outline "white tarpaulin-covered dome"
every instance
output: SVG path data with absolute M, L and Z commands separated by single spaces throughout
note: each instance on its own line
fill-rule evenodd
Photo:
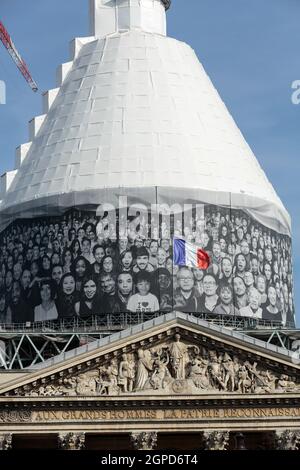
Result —
M 96 37 L 78 40 L 74 60 L 67 64 L 68 71 L 47 114 L 38 120 L 38 131 L 3 201 L 3 209 L 37 199 L 54 195 L 101 188 L 138 187 L 200 188 L 211 191 L 220 191 L 249 196 L 271 203 L 282 225 L 289 226 L 289 218 L 280 200 L 192 49 L 187 44 L 164 36 L 164 22 L 165 12 L 160 0 L 99 1 L 92 2 L 92 14 Z M 142 15 L 136 21 L 124 18 L 126 13 L 144 8 L 146 12 L 147 24 L 143 24 Z M 123 10 L 122 18 L 125 24 L 110 24 L 111 13 L 115 19 L 118 8 Z M 149 11 L 155 12 L 152 25 L 149 19 Z

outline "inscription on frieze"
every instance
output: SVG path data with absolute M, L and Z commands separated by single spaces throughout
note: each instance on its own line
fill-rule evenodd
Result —
M 42 423 L 57 422 L 61 423 L 70 422 L 105 422 L 109 421 L 117 423 L 121 421 L 131 422 L 148 420 L 146 421 L 189 421 L 194 420 L 199 421 L 220 420 L 232 420 L 236 419 L 245 420 L 276 418 L 281 419 L 289 418 L 296 419 L 300 419 L 300 408 L 267 408 L 262 407 L 258 408 L 223 408 L 161 409 L 107 410 L 51 410 L 29 411 L 4 411 L 0 412 L 0 423 Z
M 204 420 L 227 419 L 255 419 L 260 418 L 264 419 L 269 418 L 288 418 L 286 417 L 300 418 L 300 408 L 265 408 L 233 408 L 183 409 L 175 409 L 165 410 L 161 409 L 145 410 L 74 410 L 44 411 L 33 412 L 32 417 L 34 421 L 116 421 L 161 420 Z

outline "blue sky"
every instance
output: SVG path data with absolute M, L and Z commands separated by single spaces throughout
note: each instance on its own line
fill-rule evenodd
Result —
M 300 16 L 300 4 L 297 0 L 173 0 L 168 16 L 168 34 L 188 43 L 193 47 L 215 85 L 291 215 L 293 223 L 294 260 L 296 307 L 300 306 L 300 289 L 297 295 L 300 278 L 300 216 L 298 208 L 300 197 L 300 186 L 298 180 L 300 173 L 300 162 L 298 158 L 300 146 L 300 106 L 293 105 L 291 99 L 292 92 L 291 85 L 294 80 L 300 80 L 300 56 L 299 52 L 300 36 L 299 20 Z M 88 0 L 0 0 L 0 19 L 4 22 L 42 91 L 55 87 L 55 70 L 58 65 L 69 60 L 69 41 L 74 37 L 88 35 Z M 42 113 L 40 94 L 33 93 L 15 67 L 4 48 L 0 46 L 0 80 L 5 80 L 7 87 L 7 104 L 0 107 L 0 173 L 13 168 L 15 147 L 28 140 L 27 123 L 32 117 Z M 298 312 L 298 325 L 300 317 Z

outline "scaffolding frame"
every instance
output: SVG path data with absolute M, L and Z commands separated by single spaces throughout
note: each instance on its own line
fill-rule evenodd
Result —
M 129 313 L 110 314 L 98 316 L 92 316 L 85 319 L 76 317 L 57 321 L 50 321 L 38 323 L 28 323 L 22 324 L 0 325 L 0 368 L 7 370 L 18 370 L 29 369 L 37 364 L 62 353 L 132 326 L 155 318 L 167 312 L 145 313 Z M 264 341 L 269 344 L 273 344 L 288 350 L 292 349 L 293 341 L 300 339 L 300 330 L 283 327 L 278 323 L 263 321 L 249 318 L 206 314 L 194 314 L 190 315 L 205 320 L 220 326 L 235 330 Z

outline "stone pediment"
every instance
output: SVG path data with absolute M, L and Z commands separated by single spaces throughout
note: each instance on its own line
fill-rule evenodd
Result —
M 51 399 L 51 397 L 112 397 L 191 396 L 205 396 L 296 393 L 300 393 L 300 368 L 293 363 L 288 353 L 246 336 L 208 323 L 202 320 L 193 319 L 184 314 L 173 313 L 91 344 L 85 351 L 81 348 L 55 359 L 55 363 L 46 364 L 22 378 L 11 382 L 0 389 L 0 395 Z

